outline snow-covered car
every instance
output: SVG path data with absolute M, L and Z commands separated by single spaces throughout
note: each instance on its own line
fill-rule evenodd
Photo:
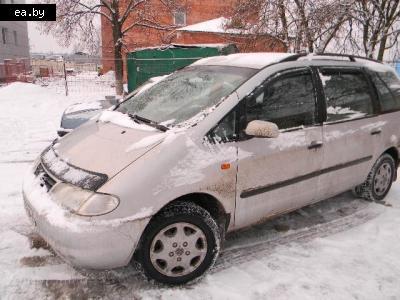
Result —
M 118 100 L 100 100 L 84 103 L 77 103 L 70 106 L 64 111 L 61 118 L 60 127 L 57 132 L 58 136 L 62 137 L 89 120 L 91 118 L 100 113 L 102 110 L 107 109 L 114 105 L 118 104 Z
M 70 106 L 64 111 L 61 118 L 60 127 L 57 132 L 58 136 L 62 137 L 63 136 L 80 126 L 84 123 L 98 114 L 104 109 L 108 109 L 113 106 L 118 104 L 120 100 L 115 97 L 109 97 L 109 100 L 107 96 L 105 100 L 101 100 L 83 103 L 77 103 Z M 127 96 L 129 98 L 136 94 L 139 94 L 158 82 L 167 77 L 167 75 L 163 76 L 159 76 L 151 78 Z
M 383 201 L 396 177 L 399 162 L 400 132 L 400 80 L 391 68 L 383 64 L 354 56 L 289 54 L 285 53 L 261 53 L 256 54 L 237 54 L 203 59 L 175 73 L 141 93 L 128 98 L 114 109 L 105 111 L 48 147 L 39 157 L 24 181 L 23 192 L 26 210 L 37 230 L 59 255 L 75 266 L 97 269 L 106 269 L 124 266 L 135 260 L 140 262 L 147 276 L 163 283 L 182 284 L 199 277 L 215 263 L 225 234 L 330 197 L 351 189 L 359 196 L 369 200 Z

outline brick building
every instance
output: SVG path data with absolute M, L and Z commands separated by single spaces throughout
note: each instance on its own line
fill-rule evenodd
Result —
M 181 0 L 182 5 L 177 9 L 167 9 L 160 0 L 153 0 L 147 7 L 157 14 L 157 18 L 162 25 L 172 27 L 167 30 L 158 30 L 153 28 L 137 27 L 127 33 L 125 40 L 127 50 L 130 51 L 140 48 L 155 46 L 172 43 L 190 44 L 203 43 L 235 43 L 241 52 L 264 51 L 285 51 L 283 45 L 277 40 L 271 37 L 258 37 L 251 35 L 240 34 L 234 30 L 224 30 L 221 24 L 226 21 L 230 11 L 237 0 Z M 113 68 L 113 50 L 112 29 L 110 23 L 102 19 L 102 53 L 103 67 L 105 72 Z M 128 24 L 135 20 L 127 21 Z M 203 28 L 203 30 L 198 30 L 198 28 Z
M 247 33 L 237 29 L 228 28 L 229 23 L 229 19 L 224 17 L 220 17 L 215 19 L 209 20 L 177 29 L 174 33 L 174 38 L 172 42 L 182 44 L 197 44 L 220 43 L 232 43 L 236 45 L 240 52 L 286 52 L 286 47 L 280 40 L 270 36 L 264 35 L 259 35 Z

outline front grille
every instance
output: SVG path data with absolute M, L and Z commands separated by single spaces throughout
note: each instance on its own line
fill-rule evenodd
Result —
M 49 176 L 46 171 L 43 167 L 41 163 L 40 163 L 36 169 L 34 173 L 39 179 L 40 181 L 40 186 L 42 187 L 46 187 L 47 191 L 49 191 L 56 183 L 56 181 Z
M 102 186 L 108 179 L 108 175 L 82 169 L 69 163 L 61 158 L 57 154 L 52 147 L 48 147 L 43 153 L 41 157 L 41 163 L 44 169 L 54 178 L 63 182 L 67 183 L 89 190 L 96 190 Z

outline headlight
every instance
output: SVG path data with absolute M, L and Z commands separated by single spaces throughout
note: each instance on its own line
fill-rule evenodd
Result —
M 82 205 L 78 211 L 78 215 L 91 216 L 102 215 L 110 212 L 114 210 L 118 205 L 119 201 L 117 197 L 106 194 L 93 193 L 93 195 Z
M 112 211 L 119 205 L 119 201 L 117 197 L 111 195 L 98 193 L 87 190 L 82 189 L 69 184 L 59 183 L 51 190 L 52 197 L 54 201 L 61 205 L 65 207 L 74 213 L 85 216 L 94 216 L 106 214 Z

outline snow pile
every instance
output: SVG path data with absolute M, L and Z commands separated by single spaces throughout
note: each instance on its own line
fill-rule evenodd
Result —
M 107 110 L 102 112 L 98 119 L 100 121 L 106 123 L 110 123 L 123 127 L 140 130 L 147 131 L 156 131 L 158 130 L 148 125 L 142 124 L 138 124 L 127 115 L 117 111 L 116 111 Z
M 27 95 L 32 98 L 33 96 L 38 95 L 45 95 L 48 90 L 44 87 L 37 85 L 29 83 L 17 82 L 15 82 L 0 88 L 0 97 L 3 99 L 8 99 L 16 101 L 18 101 L 21 96 L 24 98 Z M 15 92 L 18 91 L 18 93 Z

